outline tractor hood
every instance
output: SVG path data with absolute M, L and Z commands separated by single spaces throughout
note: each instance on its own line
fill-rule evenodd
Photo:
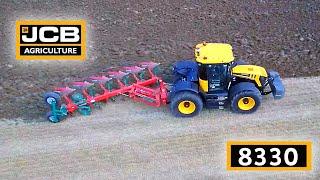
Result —
M 261 83 L 261 77 L 266 78 L 268 79 L 268 83 L 271 89 L 271 91 L 275 99 L 279 99 L 283 98 L 285 93 L 285 89 L 280 77 L 279 73 L 275 71 L 266 71 L 265 68 L 259 66 L 251 65 L 237 65 L 231 69 L 231 71 L 232 75 L 240 78 L 249 79 L 255 82 L 258 87 L 264 88 L 263 83 L 262 81 Z
M 252 65 L 237 65 L 231 69 L 231 71 L 232 75 L 238 77 L 246 79 L 249 79 L 255 81 L 259 88 L 260 86 L 261 88 L 262 84 L 260 81 L 260 77 L 264 77 L 267 78 L 268 76 L 267 71 L 263 67 Z
M 236 74 L 249 75 L 255 75 L 264 77 L 268 77 L 267 72 L 264 67 L 253 65 L 238 65 L 232 68 L 232 74 Z

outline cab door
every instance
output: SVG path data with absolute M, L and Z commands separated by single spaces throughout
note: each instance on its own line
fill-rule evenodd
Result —
M 212 92 L 219 91 L 227 90 L 228 82 L 228 64 L 212 64 L 207 66 L 207 70 L 208 88 L 208 92 Z

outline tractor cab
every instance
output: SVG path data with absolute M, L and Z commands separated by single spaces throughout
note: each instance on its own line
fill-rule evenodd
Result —
M 197 45 L 195 51 L 195 59 L 198 64 L 199 82 L 200 89 L 204 92 L 209 94 L 214 93 L 220 92 L 227 91 L 229 80 L 230 64 L 234 59 L 232 48 L 229 44 L 213 43 L 203 43 Z
M 229 44 L 213 43 L 203 43 L 197 45 L 195 51 L 195 59 L 198 64 L 199 86 L 199 90 L 204 100 L 204 103 L 207 107 L 223 109 L 225 105 L 228 97 L 228 88 L 230 80 L 230 65 L 234 58 L 232 48 Z

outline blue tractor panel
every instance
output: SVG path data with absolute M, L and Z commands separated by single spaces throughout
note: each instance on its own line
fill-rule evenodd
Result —
M 183 60 L 174 64 L 173 69 L 173 73 L 175 77 L 175 81 L 181 80 L 183 79 L 186 81 L 198 81 L 198 64 L 192 60 Z
M 269 76 L 269 84 L 272 91 L 272 93 L 275 99 L 280 99 L 284 97 L 285 93 L 285 89 L 283 84 L 280 78 L 280 76 L 278 72 L 274 71 L 270 71 L 268 72 Z

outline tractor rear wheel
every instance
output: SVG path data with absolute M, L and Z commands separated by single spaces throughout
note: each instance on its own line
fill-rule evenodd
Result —
M 248 85 L 249 83 L 243 84 L 245 83 L 238 83 L 231 91 L 231 108 L 234 112 L 246 114 L 255 112 L 261 104 L 262 97 L 260 91 L 252 84 L 253 85 Z
M 173 115 L 177 117 L 192 117 L 200 113 L 203 107 L 203 103 L 201 97 L 195 93 L 186 91 L 187 92 L 180 92 L 174 95 L 175 96 L 171 99 L 170 108 L 170 109 Z

